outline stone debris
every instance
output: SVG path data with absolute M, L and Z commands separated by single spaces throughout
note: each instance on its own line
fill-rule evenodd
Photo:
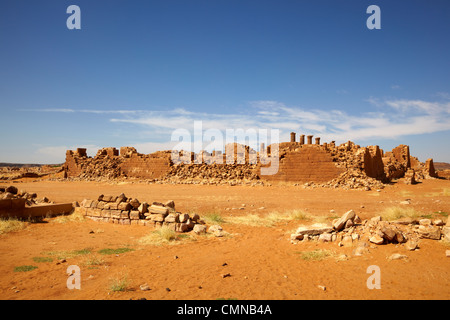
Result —
M 407 218 L 396 221 L 383 221 L 380 215 L 363 221 L 357 216 L 353 210 L 349 210 L 338 219 L 334 220 L 331 225 L 323 224 L 315 224 L 308 226 L 301 225 L 290 237 L 291 243 L 296 244 L 301 241 L 336 242 L 338 246 L 355 246 L 354 255 L 358 256 L 368 251 L 367 244 L 379 245 L 391 243 L 400 244 L 407 250 L 412 251 L 418 249 L 418 243 L 420 239 L 440 240 L 441 239 L 450 240 L 450 218 L 444 226 L 443 220 L 437 219 L 433 220 L 429 219 L 422 219 L 418 220 Z
M 138 153 L 134 147 L 121 147 L 120 152 L 115 148 L 104 148 L 99 150 L 94 158 L 87 156 L 86 149 L 67 150 L 65 163 L 62 167 L 65 179 L 77 180 L 102 181 L 140 179 L 149 183 L 227 185 L 270 185 L 275 182 L 288 182 L 304 188 L 314 188 L 319 187 L 370 190 L 380 190 L 393 179 L 404 178 L 404 183 L 413 184 L 423 179 L 433 179 L 437 177 L 432 158 L 423 163 L 409 154 L 409 146 L 401 145 L 386 153 L 377 146 L 362 147 L 350 141 L 339 145 L 334 142 L 320 144 L 320 137 L 315 138 L 316 143 L 312 144 L 312 135 L 307 135 L 308 140 L 305 144 L 305 135 L 301 135 L 299 141 L 295 140 L 294 132 L 290 142 L 282 142 L 267 146 L 261 145 L 259 152 L 243 144 L 233 143 L 225 145 L 225 152 L 219 151 L 208 152 L 203 150 L 198 153 L 189 153 L 173 150 L 165 150 L 146 155 Z M 263 174 L 262 170 L 267 169 L 274 159 L 278 159 L 279 167 L 274 174 Z
M 183 233 L 193 230 L 197 234 L 201 234 L 206 232 L 206 227 L 198 214 L 189 214 L 176 211 L 174 201 L 171 200 L 164 203 L 158 202 L 154 202 L 150 205 L 146 202 L 140 202 L 138 199 L 128 198 L 123 194 L 118 196 L 100 195 L 96 200 L 86 199 L 81 202 L 80 207 L 75 209 L 81 211 L 83 215 L 95 221 L 107 222 L 124 225 L 139 225 L 159 227 L 166 226 L 177 232 Z
M 31 193 L 21 190 L 19 190 L 16 186 L 10 185 L 11 186 L 1 187 L 0 185 L 0 200 L 17 199 L 21 199 L 25 200 L 25 205 L 30 206 L 32 206 L 40 204 L 45 204 L 54 203 L 51 201 L 46 197 L 38 198 L 38 195 L 35 193 Z

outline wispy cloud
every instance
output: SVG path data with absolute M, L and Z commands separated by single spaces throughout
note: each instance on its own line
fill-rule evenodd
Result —
M 128 110 L 84 110 L 62 109 L 43 109 L 42 112 L 70 112 L 93 113 L 108 115 L 115 115 L 108 120 L 116 125 L 121 123 L 136 124 L 136 132 L 145 132 L 145 136 L 158 137 L 156 141 L 145 143 L 137 141 L 130 141 L 134 146 L 142 148 L 141 152 L 151 152 L 163 149 L 171 149 L 175 143 L 170 141 L 171 133 L 177 129 L 185 129 L 193 134 L 194 121 L 202 121 L 202 130 L 215 129 L 225 133 L 226 129 L 279 129 L 281 141 L 288 141 L 290 131 L 306 134 L 312 134 L 322 137 L 323 141 L 364 141 L 376 139 L 393 139 L 406 136 L 446 131 L 450 130 L 450 102 L 446 101 L 442 102 L 416 100 L 396 99 L 387 100 L 371 97 L 365 101 L 377 107 L 375 112 L 362 112 L 358 114 L 350 114 L 342 110 L 321 110 L 287 105 L 282 102 L 266 100 L 256 101 L 250 101 L 246 112 L 235 114 L 193 112 L 182 108 L 160 111 Z M 49 149 L 40 152 L 59 153 L 62 147 L 57 150 Z

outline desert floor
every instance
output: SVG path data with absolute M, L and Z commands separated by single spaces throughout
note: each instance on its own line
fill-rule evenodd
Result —
M 158 245 L 144 244 L 138 241 L 153 231 L 153 227 L 119 225 L 88 220 L 59 223 L 53 218 L 46 218 L 42 223 L 31 223 L 25 229 L 0 235 L 0 299 L 137 299 L 142 298 L 158 300 L 175 299 L 236 299 L 240 300 L 257 299 L 277 300 L 316 299 L 450 299 L 450 260 L 445 253 L 450 247 L 442 241 L 421 240 L 417 251 L 408 251 L 401 245 L 390 244 L 370 247 L 369 252 L 361 256 L 353 256 L 354 247 L 340 247 L 335 243 L 322 243 L 312 242 L 291 244 L 290 235 L 298 226 L 310 222 L 298 220 L 284 220 L 272 225 L 253 226 L 232 222 L 232 217 L 254 215 L 265 216 L 270 213 L 300 209 L 312 216 L 340 216 L 351 208 L 363 219 L 375 216 L 388 207 L 401 206 L 400 201 L 411 198 L 411 204 L 405 206 L 412 207 L 424 215 L 431 215 L 446 221 L 450 208 L 450 180 L 428 180 L 416 185 L 406 185 L 400 180 L 380 191 L 339 190 L 322 188 L 306 189 L 301 186 L 282 185 L 272 186 L 235 186 L 169 185 L 134 183 L 65 182 L 28 180 L 15 184 L 19 189 L 37 193 L 39 197 L 45 196 L 56 203 L 80 201 L 86 198 L 95 199 L 99 194 L 117 195 L 121 193 L 145 202 L 174 200 L 178 211 L 190 213 L 197 212 L 201 217 L 212 213 L 220 214 L 227 222 L 220 223 L 229 236 L 218 238 L 207 236 L 194 236 L 169 244 Z M 78 265 L 81 271 L 81 289 L 68 290 L 66 283 L 68 278 L 67 269 L 69 265 Z M 319 261 L 301 259 L 301 253 L 323 248 L 337 254 Z M 367 267 L 377 265 L 381 272 L 381 289 L 369 289 Z M 102 255 L 97 251 L 107 249 L 129 248 L 134 250 L 117 254 Z M 113 282 L 126 279 L 126 291 L 114 291 L 111 286 Z M 14 272 L 15 266 L 32 265 L 37 269 L 26 272 Z M 407 260 L 388 260 L 394 252 L 409 256 Z M 58 253 L 65 253 L 66 261 L 58 264 Z M 142 291 L 139 286 L 147 283 L 150 290 Z M 38 257 L 51 257 L 53 260 L 34 260 Z M 343 254 L 347 255 L 347 259 L 336 259 Z M 102 263 L 92 265 L 96 258 Z

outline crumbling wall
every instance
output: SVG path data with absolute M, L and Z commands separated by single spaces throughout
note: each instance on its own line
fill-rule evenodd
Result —
M 321 147 L 317 145 L 300 145 L 293 151 L 288 150 L 288 151 L 281 150 L 280 153 L 279 169 L 277 173 L 273 175 L 260 176 L 260 178 L 270 181 L 308 182 L 312 181 L 317 182 L 326 182 L 338 177 L 345 170 L 342 168 L 338 168 L 333 161 L 331 154 Z M 291 145 L 292 148 L 297 146 Z
M 148 155 L 144 155 L 136 153 L 133 153 L 121 163 L 120 168 L 123 174 L 129 177 L 141 178 L 146 179 L 157 179 L 162 177 L 170 171 L 171 165 L 171 156 L 170 152 L 160 152 L 154 154 Z
M 373 188 L 382 188 L 383 184 L 394 179 L 403 178 L 409 169 L 414 169 L 415 179 L 432 178 L 437 176 L 431 158 L 425 164 L 410 155 L 408 145 L 400 145 L 389 152 L 384 153 L 378 146 L 361 147 L 350 141 L 337 146 L 334 141 L 320 144 L 320 137 L 316 137 L 313 144 L 313 135 L 306 135 L 301 135 L 297 143 L 295 133 L 291 133 L 291 141 L 273 144 L 266 147 L 262 144 L 259 153 L 247 146 L 235 143 L 226 145 L 224 154 L 220 151 L 192 153 L 185 153 L 177 151 L 161 151 L 146 155 L 138 153 L 134 147 L 121 147 L 120 152 L 115 148 L 104 148 L 99 150 L 94 158 L 88 157 L 84 148 L 66 152 L 65 172 L 67 177 L 76 177 L 82 179 L 99 179 L 134 178 L 176 183 L 207 183 L 211 184 L 238 183 L 291 182 L 320 184 L 321 186 L 368 189 Z M 263 175 L 260 170 L 264 167 L 273 167 L 274 163 L 267 163 L 266 159 L 278 159 L 278 171 L 272 175 Z M 178 159 L 171 157 L 176 154 L 180 155 Z

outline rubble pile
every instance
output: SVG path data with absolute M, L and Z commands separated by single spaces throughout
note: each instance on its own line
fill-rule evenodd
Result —
M 0 187 L 0 200 L 18 199 L 22 199 L 25 201 L 25 205 L 30 206 L 41 204 L 49 204 L 54 203 L 47 198 L 48 197 L 38 198 L 38 197 L 36 193 L 31 193 L 24 191 L 20 190 L 16 187 L 12 185 L 5 187 Z
M 166 182 L 191 184 L 199 182 L 209 184 L 238 184 L 246 182 L 255 182 L 259 180 L 259 176 L 257 174 L 257 166 L 253 164 L 206 164 L 180 164 L 172 166 L 167 174 L 160 180 Z
M 321 224 L 317 224 L 310 226 L 301 226 L 291 236 L 290 241 L 295 244 L 301 241 L 312 241 L 335 242 L 340 246 L 352 246 L 358 243 L 362 243 L 380 245 L 390 243 L 395 243 L 403 245 L 408 250 L 413 250 L 417 248 L 419 239 L 445 240 L 450 242 L 450 220 L 449 218 L 446 225 L 441 219 L 418 219 L 406 218 L 394 221 L 383 221 L 380 215 L 368 220 L 363 221 L 351 210 L 342 215 L 339 219 L 335 219 L 331 225 Z

